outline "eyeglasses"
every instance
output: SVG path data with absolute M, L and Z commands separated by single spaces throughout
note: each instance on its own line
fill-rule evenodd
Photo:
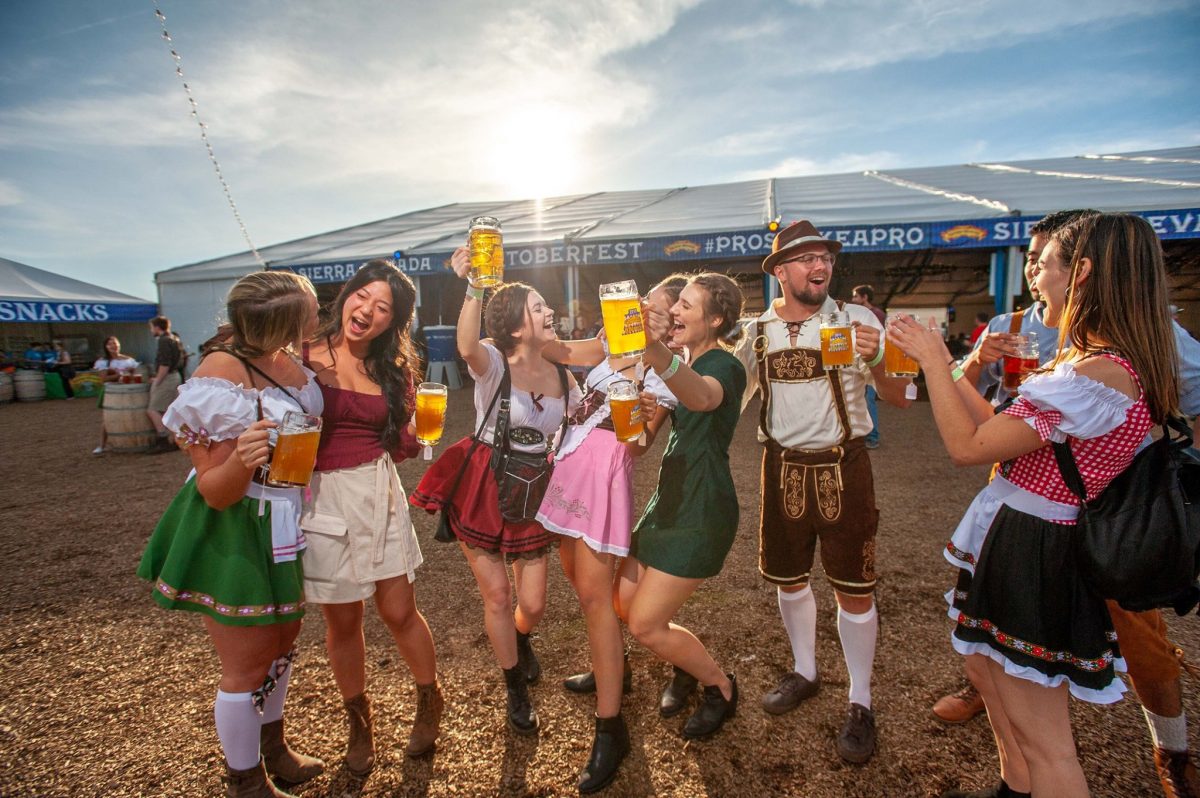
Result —
M 833 253 L 815 254 L 809 254 L 802 255 L 783 261 L 784 265 L 791 263 L 798 263 L 806 267 L 811 267 L 820 262 L 828 266 L 833 266 L 836 261 L 836 257 Z

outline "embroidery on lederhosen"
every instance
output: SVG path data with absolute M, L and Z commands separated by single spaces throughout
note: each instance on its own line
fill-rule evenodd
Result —
M 787 462 L 783 460 L 781 470 L 781 488 L 785 515 L 792 520 L 798 520 L 803 517 L 806 508 L 805 493 L 805 484 L 806 466 Z
M 842 510 L 842 485 L 840 463 L 821 466 L 813 466 L 814 482 L 817 490 L 818 508 L 824 520 L 828 522 L 834 522 L 840 517 Z
M 873 537 L 863 544 L 862 569 L 862 578 L 867 581 L 874 581 L 876 578 L 875 568 L 876 542 Z

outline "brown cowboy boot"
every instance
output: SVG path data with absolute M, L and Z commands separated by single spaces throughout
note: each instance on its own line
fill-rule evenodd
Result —
M 1200 798 L 1200 775 L 1190 759 L 1189 751 L 1177 752 L 1155 747 L 1154 752 L 1154 760 L 1164 794 L 1168 798 Z
M 364 693 L 344 702 L 349 722 L 349 735 L 345 760 L 348 768 L 355 777 L 362 777 L 370 773 L 375 764 L 375 753 L 370 705 L 367 697 Z
M 252 768 L 245 770 L 233 770 L 226 762 L 226 775 L 221 777 L 225 784 L 227 798 L 295 798 L 295 796 L 277 789 L 268 777 L 262 759 Z
M 432 752 L 436 749 L 436 741 L 440 732 L 440 722 L 444 708 L 444 699 L 437 680 L 429 685 L 417 685 L 417 710 L 413 728 L 406 749 L 406 754 L 411 757 L 419 757 Z
M 260 740 L 263 762 L 268 773 L 274 780 L 291 785 L 299 784 L 314 778 L 324 772 L 324 763 L 319 759 L 297 753 L 287 744 L 284 734 L 283 719 L 263 724 L 261 729 Z

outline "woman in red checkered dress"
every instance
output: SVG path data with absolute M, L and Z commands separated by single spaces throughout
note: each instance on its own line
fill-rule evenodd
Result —
M 924 371 L 937 426 L 952 460 L 961 466 L 1001 462 L 997 477 L 973 500 L 946 549 L 946 558 L 960 569 L 958 583 L 949 595 L 953 648 L 968 658 L 998 742 L 1001 764 L 1001 784 L 982 794 L 1084 796 L 1088 787 L 1076 756 L 1068 715 L 1068 694 L 1097 704 L 1118 701 L 1125 688 L 1115 673 L 1125 668 L 1104 602 L 1085 585 L 1073 559 L 1071 538 L 1080 500 L 1061 481 L 1051 442 L 1068 441 L 1091 499 L 1128 465 L 1152 426 L 1177 410 L 1178 382 L 1161 247 L 1149 223 L 1128 214 L 1096 214 L 1077 221 L 1056 233 L 1038 263 L 1037 286 L 1047 304 L 1045 322 L 1060 329 L 1060 352 L 1044 371 L 1027 379 L 1014 402 L 996 415 L 969 385 L 954 385 L 960 376 L 939 334 L 906 320 L 889 329 L 890 338 L 917 359 Z

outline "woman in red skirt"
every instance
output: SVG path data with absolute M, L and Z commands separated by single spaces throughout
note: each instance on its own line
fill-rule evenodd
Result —
M 489 466 L 500 397 L 495 400 L 507 365 L 511 374 L 509 440 L 511 450 L 534 453 L 547 452 L 565 417 L 581 401 L 579 390 L 568 373 L 569 395 L 564 397 L 559 367 L 542 358 L 543 347 L 557 340 L 553 311 L 535 289 L 520 283 L 509 283 L 494 292 L 483 316 L 489 338 L 480 341 L 480 314 L 484 289 L 470 285 L 457 326 L 457 346 L 475 382 L 476 431 L 482 429 L 477 446 L 469 436 L 448 448 L 423 477 L 410 498 L 411 503 L 432 513 L 445 508 L 447 520 L 476 578 L 483 599 L 485 627 L 495 655 L 505 677 L 508 704 L 507 723 L 517 734 L 535 734 L 539 721 L 530 701 L 527 685 L 537 680 L 541 671 L 528 638 L 544 612 L 547 574 L 547 553 L 558 537 L 535 521 L 516 523 L 504 520 L 500 512 L 497 482 Z M 470 264 L 466 248 L 457 249 L 450 262 L 458 277 L 467 278 Z M 514 615 L 507 566 L 511 562 L 517 594 L 517 607 Z

